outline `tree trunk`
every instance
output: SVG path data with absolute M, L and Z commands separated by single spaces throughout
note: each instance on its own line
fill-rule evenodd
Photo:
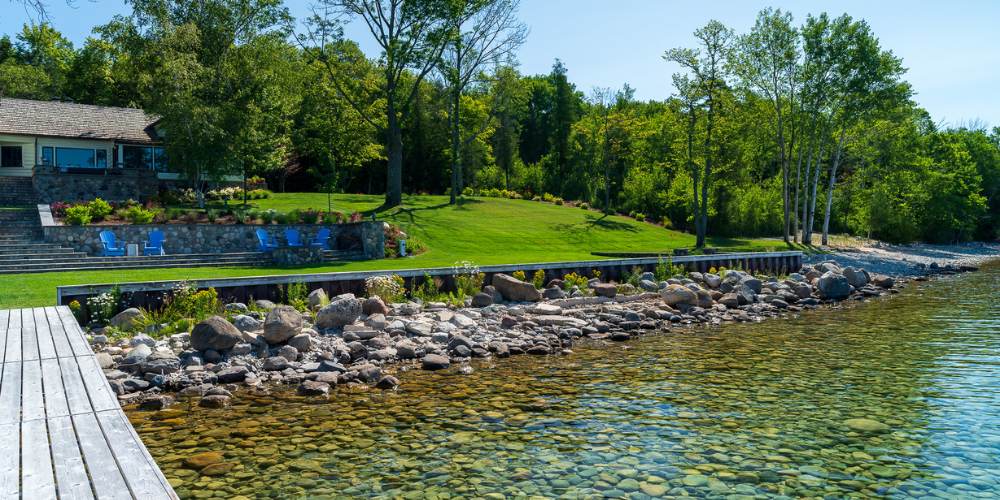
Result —
M 697 234 L 696 243 L 696 248 L 704 248 L 707 236 L 708 216 L 708 195 L 712 164 L 712 136 L 714 121 L 714 104 L 710 98 L 707 118 L 705 148 L 705 164 L 704 175 L 702 181 L 701 204 L 702 202 L 701 215 L 701 224 L 700 229 Z
M 452 100 L 451 134 L 452 150 L 452 186 L 450 198 L 450 203 L 454 205 L 461 194 L 461 165 L 460 124 L 459 120 L 460 106 L 460 93 L 457 89 L 453 91 Z
M 775 103 L 777 118 L 777 136 L 779 151 L 779 159 L 782 171 L 782 180 L 783 184 L 782 189 L 783 193 L 783 221 L 784 225 L 783 240 L 786 244 L 790 244 L 790 223 L 791 219 L 790 215 L 789 178 L 789 167 L 786 154 L 785 145 L 783 115 L 782 115 L 780 98 L 776 94 L 775 99 Z
M 820 179 L 820 174 L 822 170 L 821 165 L 825 150 L 826 145 L 821 143 L 815 167 L 813 170 L 813 178 L 812 182 L 810 203 L 808 216 L 807 231 L 808 244 L 812 244 L 812 234 L 814 226 L 815 210 L 817 198 L 817 192 Z M 821 135 L 820 140 L 822 140 L 825 133 Z
M 692 179 L 693 197 L 692 216 L 696 234 L 697 234 L 700 228 L 700 217 L 699 194 L 698 188 L 699 180 L 698 169 L 693 159 L 693 144 L 695 131 L 696 119 L 694 108 L 689 106 L 689 118 L 687 142 L 687 151 L 688 165 Z
M 387 164 L 386 192 L 384 208 L 389 208 L 401 205 L 402 201 L 402 171 L 403 149 L 401 125 L 394 101 L 391 97 L 387 104 Z
M 841 158 L 846 135 L 846 126 L 842 128 L 836 152 L 831 167 L 826 204 L 826 210 L 824 216 L 824 221 L 821 241 L 824 246 L 828 244 L 829 226 L 831 216 L 832 204 L 832 198 L 837 172 Z
M 802 177 L 802 152 L 803 148 L 800 142 L 797 152 L 797 164 L 795 180 L 794 211 L 794 219 L 792 224 L 794 232 L 794 242 L 799 243 L 799 233 L 798 229 L 800 220 L 799 214 L 801 181 Z

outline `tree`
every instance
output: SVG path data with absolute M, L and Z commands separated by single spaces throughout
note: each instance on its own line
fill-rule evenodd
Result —
M 704 27 L 696 30 L 694 34 L 700 43 L 700 49 L 677 48 L 668 50 L 664 55 L 665 60 L 675 62 L 693 75 L 690 81 L 704 102 L 706 124 L 703 145 L 703 165 L 701 175 L 701 205 L 696 217 L 696 247 L 703 248 L 705 244 L 708 222 L 708 202 L 709 188 L 712 178 L 713 146 L 713 132 L 719 101 L 719 93 L 727 84 L 726 79 L 728 75 L 727 65 L 733 31 L 714 19 Z
M 331 78 L 340 93 L 370 125 L 384 133 L 388 161 L 384 209 L 402 204 L 403 137 L 402 126 L 419 91 L 421 83 L 437 64 L 448 41 L 447 10 L 448 2 L 443 0 L 320 0 L 306 37 L 318 48 L 317 54 L 328 70 Z M 356 18 L 360 19 L 382 51 L 379 62 L 384 77 L 376 98 L 384 100 L 384 123 L 379 121 L 363 98 L 351 91 L 354 86 L 349 74 L 342 71 L 343 65 L 336 52 L 337 44 L 343 40 L 342 21 Z
M 483 70 L 488 66 L 494 66 L 513 57 L 514 53 L 525 41 L 528 27 L 518 21 L 516 15 L 520 0 L 457 0 L 449 11 L 445 23 L 448 28 L 447 40 L 437 69 L 448 88 L 449 118 L 451 130 L 451 158 L 452 162 L 450 203 L 454 204 L 462 191 L 462 165 L 461 148 L 480 134 L 474 132 L 468 137 L 461 137 L 461 105 L 463 93 L 469 85 L 482 78 Z
M 784 242 L 790 244 L 791 222 L 791 211 L 789 181 L 789 152 L 795 144 L 786 146 L 784 110 L 786 103 L 794 102 L 795 76 L 798 58 L 798 32 L 792 25 L 792 14 L 768 8 L 759 13 L 755 25 L 749 34 L 740 37 L 732 66 L 745 87 L 761 92 L 772 104 L 775 117 L 776 143 L 782 175 L 782 193 L 784 217 Z
M 505 66 L 495 69 L 491 89 L 492 107 L 497 118 L 497 124 L 492 137 L 494 155 L 497 163 L 504 175 L 504 189 L 511 190 L 511 175 L 518 156 L 518 147 L 522 129 L 520 121 L 526 112 L 529 91 L 515 68 L 511 66 Z

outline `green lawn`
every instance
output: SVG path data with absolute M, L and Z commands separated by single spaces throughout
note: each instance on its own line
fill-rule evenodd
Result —
M 377 214 L 379 219 L 399 224 L 407 233 L 418 238 L 429 248 L 427 252 L 412 258 L 356 262 L 300 268 L 209 268 L 93 271 L 28 274 L 0 276 L 0 308 L 49 305 L 55 301 L 55 286 L 155 280 L 213 278 L 265 275 L 450 266 L 459 260 L 468 260 L 479 265 L 597 259 L 591 252 L 602 251 L 655 252 L 694 245 L 694 236 L 617 216 L 604 217 L 598 212 L 537 202 L 486 198 L 469 199 L 459 206 L 448 205 L 445 196 L 409 196 L 404 199 L 404 206 Z M 326 194 L 303 194 L 276 194 L 270 199 L 253 201 L 258 208 L 285 211 L 310 208 L 324 210 L 328 207 Z M 381 204 L 381 196 L 355 195 L 334 195 L 333 209 L 348 212 L 358 211 L 369 213 Z M 785 248 L 779 240 L 711 239 L 709 245 L 735 251 L 763 250 Z

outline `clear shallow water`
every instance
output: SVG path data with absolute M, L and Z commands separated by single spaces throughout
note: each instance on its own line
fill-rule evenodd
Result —
M 977 273 L 914 284 L 900 295 L 834 311 L 812 311 L 795 319 L 657 334 L 624 345 L 578 346 L 570 357 L 520 357 L 474 364 L 472 375 L 410 371 L 403 375 L 399 393 L 337 391 L 328 401 L 309 401 L 287 393 L 238 398 L 229 410 L 205 410 L 182 403 L 160 413 L 130 411 L 130 419 L 181 497 L 440 497 L 522 497 L 775 496 L 1000 497 L 1000 266 L 992 265 Z M 220 452 L 222 463 L 200 473 L 184 461 L 202 452 Z M 856 431 L 847 424 L 848 419 L 873 419 L 875 431 Z

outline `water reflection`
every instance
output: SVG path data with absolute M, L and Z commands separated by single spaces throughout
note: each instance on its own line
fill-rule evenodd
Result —
M 230 410 L 208 410 L 182 405 L 160 413 L 130 412 L 140 433 L 181 497 L 317 497 L 370 496 L 403 497 L 619 497 L 769 495 L 803 496 L 992 497 L 1000 493 L 1000 334 L 1000 268 L 993 266 L 984 272 L 915 285 L 896 298 L 845 307 L 840 312 L 816 311 L 791 320 L 699 330 L 677 330 L 622 345 L 578 346 L 572 356 L 556 358 L 523 357 L 478 363 L 474 374 L 406 372 L 398 394 L 339 390 L 328 402 L 310 402 L 289 393 L 242 397 Z

